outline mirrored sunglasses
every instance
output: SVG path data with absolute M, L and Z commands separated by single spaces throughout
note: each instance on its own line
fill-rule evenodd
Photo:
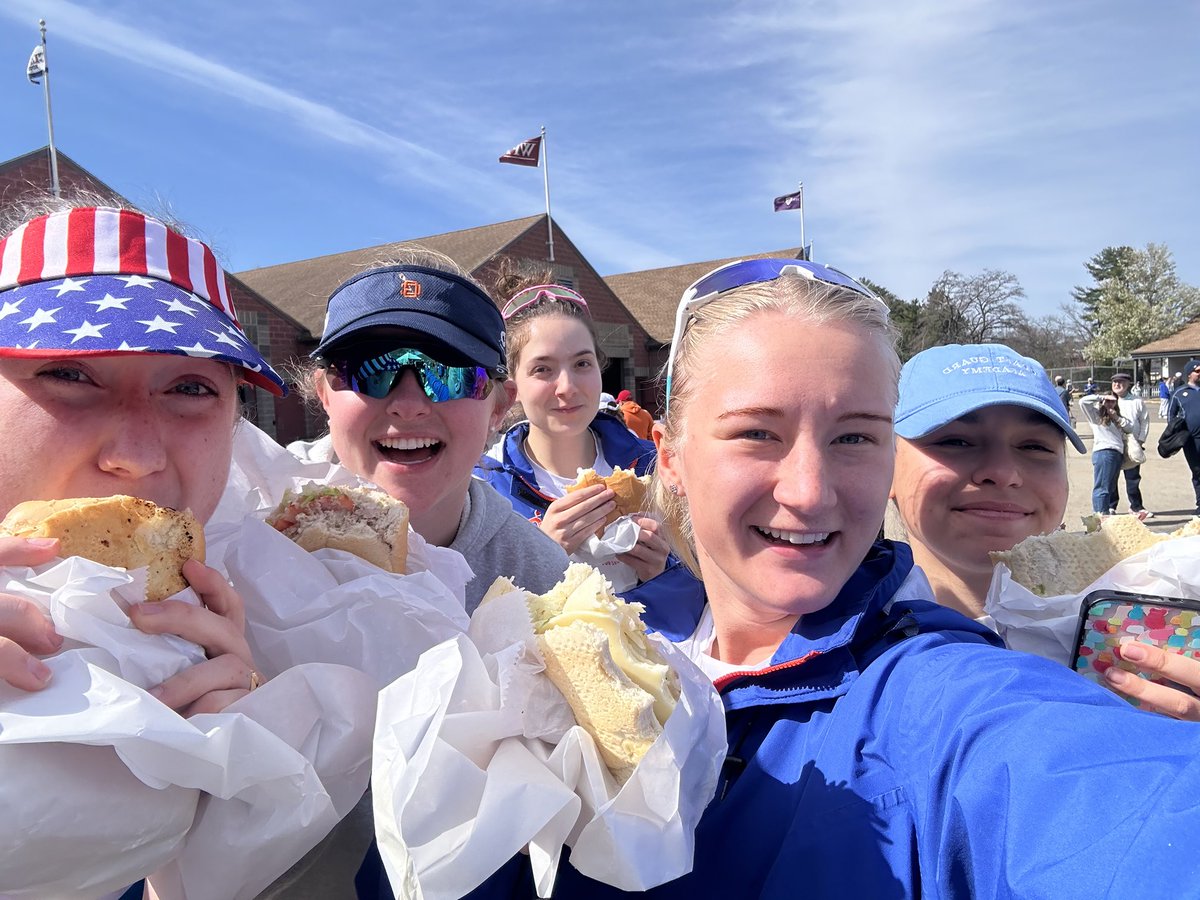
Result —
M 564 301 L 580 307 L 590 315 L 590 311 L 586 300 L 574 290 L 558 285 L 549 284 L 529 287 L 522 290 L 512 296 L 502 309 L 502 317 L 507 321 L 518 313 L 546 299 Z
M 798 259 L 768 259 L 741 260 L 726 264 L 704 275 L 685 290 L 678 305 L 671 347 L 669 352 L 665 384 L 666 404 L 669 409 L 674 364 L 678 345 L 688 325 L 699 309 L 731 290 L 755 283 L 772 281 L 786 275 L 794 275 L 827 284 L 848 289 L 876 301 L 887 314 L 887 304 L 872 291 L 850 276 L 831 266 Z
M 337 390 L 350 390 L 377 399 L 385 399 L 399 382 L 405 370 L 410 369 L 414 372 L 425 395 L 434 403 L 463 399 L 485 399 L 493 388 L 492 376 L 485 368 L 477 366 L 455 366 L 442 363 L 422 352 L 410 349 L 396 349 L 360 362 L 346 358 L 326 360 L 339 378 L 332 386 Z

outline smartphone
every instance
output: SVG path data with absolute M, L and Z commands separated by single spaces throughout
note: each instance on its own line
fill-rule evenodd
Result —
M 1075 645 L 1074 670 L 1101 685 L 1106 683 L 1103 677 L 1104 670 L 1114 665 L 1157 683 L 1175 686 L 1173 682 L 1158 676 L 1150 677 L 1119 657 L 1119 646 L 1135 641 L 1146 643 L 1193 658 L 1200 658 L 1200 600 L 1156 596 L 1099 589 L 1089 594 L 1082 601 Z

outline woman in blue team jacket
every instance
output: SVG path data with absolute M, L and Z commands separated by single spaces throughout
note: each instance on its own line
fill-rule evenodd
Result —
M 655 493 L 676 549 L 700 570 L 708 597 L 690 605 L 644 591 L 647 624 L 672 638 L 713 678 L 726 707 L 729 747 L 720 784 L 697 829 L 694 871 L 648 893 L 673 898 L 744 897 L 1176 897 L 1200 885 L 1200 859 L 1189 837 L 1200 828 L 1200 725 L 1145 714 L 1061 665 L 1001 648 L 986 628 L 932 602 L 932 591 L 905 544 L 873 541 L 887 501 L 893 466 L 892 418 L 899 366 L 884 305 L 836 270 L 797 260 L 754 260 L 718 269 L 689 289 L 680 308 L 668 377 L 669 412 L 655 434 L 659 456 Z M 533 897 L 528 860 L 517 856 L 471 894 L 480 897 Z M 566 862 L 560 866 L 555 897 L 617 897 L 621 892 L 583 877 Z M 362 897 L 391 897 L 378 872 L 363 869 L 359 884 Z
M 576 481 L 580 469 L 592 469 L 605 476 L 618 467 L 646 474 L 654 467 L 654 444 L 638 439 L 617 418 L 598 412 L 604 359 L 586 300 L 572 289 L 512 273 L 505 267 L 498 277 L 496 295 L 510 298 L 504 307 L 507 364 L 527 420 L 510 429 L 477 467 L 476 475 L 488 481 L 569 554 L 574 553 L 615 507 L 613 491 L 599 485 L 568 493 L 565 489 Z M 620 557 L 644 583 L 663 572 L 669 551 L 655 518 L 638 517 L 641 534 L 635 548 Z

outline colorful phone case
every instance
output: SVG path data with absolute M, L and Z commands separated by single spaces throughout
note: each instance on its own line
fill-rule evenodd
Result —
M 1130 664 L 1120 659 L 1116 648 L 1133 641 L 1147 643 L 1194 658 L 1200 658 L 1200 601 L 1180 598 L 1170 598 L 1112 591 L 1097 591 L 1088 595 L 1082 603 L 1076 643 L 1075 670 L 1091 680 L 1104 685 L 1103 671 L 1114 665 L 1160 684 L 1171 684 L 1168 680 L 1140 673 Z

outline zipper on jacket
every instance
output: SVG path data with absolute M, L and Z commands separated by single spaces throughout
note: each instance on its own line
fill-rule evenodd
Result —
M 719 693 L 724 693 L 725 689 L 733 682 L 742 678 L 753 678 L 800 666 L 815 657 L 821 655 L 820 651 L 813 650 L 804 656 L 794 660 L 757 670 L 741 670 L 729 673 L 714 680 L 714 686 Z

